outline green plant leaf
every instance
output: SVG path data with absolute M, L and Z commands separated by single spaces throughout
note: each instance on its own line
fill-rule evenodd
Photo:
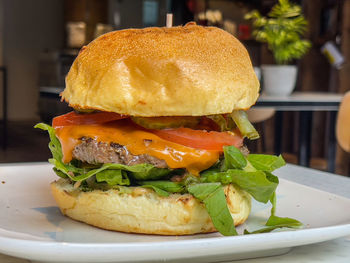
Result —
M 130 185 L 130 181 L 125 171 L 119 170 L 104 170 L 96 174 L 96 181 L 99 182 L 104 182 L 109 183 L 107 184 L 111 186 L 118 185 Z
M 273 215 L 271 215 L 265 225 L 268 226 L 283 227 L 294 228 L 298 228 L 303 226 L 303 224 L 299 221 L 298 220 L 286 217 L 280 217 Z
M 285 165 L 285 161 L 281 155 L 277 156 L 261 154 L 249 154 L 247 157 L 248 161 L 258 170 L 271 172 Z
M 174 193 L 182 193 L 184 190 L 184 186 L 183 184 L 179 182 L 163 181 L 138 181 L 136 182 L 140 185 L 144 185 L 153 186 L 158 188 L 167 192 Z
M 253 196 L 253 198 L 260 202 L 267 203 L 270 199 L 278 185 L 278 178 L 276 182 L 277 177 L 269 175 L 267 176 L 265 172 L 263 171 L 247 172 L 242 170 L 234 169 L 230 169 L 224 172 L 211 173 L 203 176 L 202 182 L 220 182 L 224 184 L 234 183 L 247 192 Z
M 253 20 L 253 35 L 257 41 L 267 43 L 268 49 L 272 51 L 275 59 L 278 64 L 285 64 L 295 59 L 299 59 L 308 51 L 311 46 L 311 42 L 302 38 L 306 31 L 308 23 L 302 14 L 302 10 L 300 6 L 289 2 L 288 0 L 280 0 L 277 4 L 273 6 L 267 17 L 262 16 L 257 10 L 254 10 L 245 15 L 245 19 Z
M 188 187 L 188 192 L 192 194 L 195 197 L 203 202 L 212 220 L 213 224 L 218 231 L 223 235 L 227 236 L 238 235 L 231 215 L 227 206 L 226 199 L 223 189 L 220 183 L 204 183 L 200 184 L 192 185 Z
M 298 220 L 286 217 L 279 217 L 272 214 L 271 215 L 265 225 L 267 226 L 251 232 L 250 232 L 246 229 L 244 230 L 244 234 L 250 234 L 267 233 L 279 228 L 299 228 L 303 227 L 303 224 L 299 221 Z
M 247 162 L 244 156 L 239 149 L 233 146 L 225 146 L 223 147 L 224 155 L 224 163 L 225 165 L 224 170 L 231 169 L 243 169 L 247 164 Z
M 167 191 L 160 189 L 162 188 L 157 187 L 154 185 L 142 185 L 141 187 L 147 188 L 151 188 L 152 189 L 159 195 L 164 197 L 168 197 L 170 195 Z

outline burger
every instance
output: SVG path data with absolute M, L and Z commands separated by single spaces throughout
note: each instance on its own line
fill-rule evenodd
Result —
M 62 213 L 71 218 L 104 229 L 125 232 L 166 235 L 184 235 L 219 231 L 224 235 L 237 235 L 236 227 L 247 219 L 251 209 L 251 197 L 262 203 L 274 202 L 278 178 L 270 173 L 285 163 L 281 156 L 250 154 L 244 144 L 244 138 L 257 139 L 259 135 L 249 121 L 245 111 L 257 101 L 259 85 L 246 49 L 236 38 L 219 28 L 197 26 L 194 22 L 183 26 L 164 28 L 128 29 L 108 33 L 99 37 L 81 49 L 66 78 L 66 88 L 60 95 L 74 110 L 67 114 L 53 118 L 52 126 L 43 123 L 37 124 L 38 128 L 49 131 L 50 139 L 49 147 L 53 156 L 49 161 L 60 178 L 51 184 L 52 193 Z

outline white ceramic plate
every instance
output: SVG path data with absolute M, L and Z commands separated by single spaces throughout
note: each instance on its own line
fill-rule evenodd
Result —
M 111 262 L 180 261 L 187 262 L 190 257 L 192 262 L 210 262 L 248 258 L 286 253 L 291 247 L 320 242 L 344 236 L 350 235 L 350 200 L 339 196 L 294 183 L 281 179 L 277 194 L 278 200 L 277 215 L 293 217 L 305 223 L 305 229 L 295 230 L 285 230 L 271 233 L 230 237 L 223 237 L 218 234 L 198 235 L 179 237 L 126 234 L 102 230 L 69 219 L 61 215 L 50 194 L 49 183 L 56 178 L 49 164 L 30 164 L 30 165 L 0 166 L 0 253 L 37 261 L 56 262 Z M 240 233 L 245 228 L 253 230 L 263 223 L 269 215 L 270 206 L 257 203 L 253 203 L 253 210 L 247 223 L 239 228 Z

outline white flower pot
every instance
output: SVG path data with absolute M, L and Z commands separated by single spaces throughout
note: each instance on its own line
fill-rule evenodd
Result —
M 269 95 L 282 96 L 287 96 L 291 94 L 294 88 L 296 83 L 297 71 L 297 67 L 294 65 L 261 65 L 263 80 L 263 88 L 265 93 Z

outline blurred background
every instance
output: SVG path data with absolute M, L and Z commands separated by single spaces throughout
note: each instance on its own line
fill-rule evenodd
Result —
M 153 26 L 165 26 L 166 13 L 172 13 L 174 18 L 173 25 L 182 25 L 190 21 L 195 21 L 199 24 L 220 27 L 237 37 L 245 45 L 249 52 L 258 77 L 263 80 L 263 65 L 276 65 L 276 52 L 257 35 L 258 29 L 254 19 L 247 19 L 253 10 L 257 10 L 260 16 L 269 16 L 272 9 L 278 2 L 274 0 L 132 0 L 35 0 L 31 1 L 19 0 L 0 0 L 0 97 L 1 137 L 0 162 L 17 162 L 44 161 L 48 159 L 50 154 L 47 148 L 48 139 L 46 133 L 33 129 L 34 124 L 40 121 L 50 123 L 51 117 L 70 111 L 66 104 L 60 102 L 58 95 L 64 88 L 64 78 L 81 47 L 100 35 L 110 31 L 133 27 L 138 28 Z M 349 154 L 336 145 L 335 134 L 335 119 L 343 94 L 350 89 L 350 0 L 304 0 L 290 2 L 299 6 L 307 24 L 301 31 L 300 38 L 309 41 L 308 47 L 303 54 L 282 64 L 294 65 L 297 69 L 296 80 L 292 87 L 302 98 L 291 99 L 286 95 L 268 96 L 257 104 L 257 112 L 252 112 L 251 116 L 262 137 L 259 141 L 250 142 L 249 146 L 252 152 L 282 153 L 288 162 L 300 164 L 322 170 L 326 170 L 349 176 Z M 307 142 L 308 149 L 304 152 L 308 157 L 306 162 L 300 162 L 304 145 L 303 140 Z M 291 10 L 284 10 L 289 14 L 296 15 L 297 10 L 290 6 Z M 320 103 L 320 108 L 301 108 Z M 308 126 L 309 132 L 302 132 L 303 125 Z M 335 163 L 332 168 L 328 163 L 331 157 Z M 290 107 L 279 108 L 274 106 L 279 105 L 285 106 L 286 101 Z M 262 92 L 268 88 L 262 81 Z M 279 35 L 291 35 L 287 32 Z M 330 108 L 321 108 L 327 104 Z

